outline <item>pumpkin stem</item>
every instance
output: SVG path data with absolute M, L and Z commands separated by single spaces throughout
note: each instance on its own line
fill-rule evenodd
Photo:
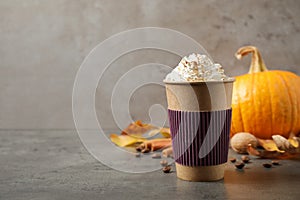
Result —
M 256 47 L 252 46 L 245 46 L 238 49 L 238 50 L 235 54 L 236 58 L 240 60 L 241 60 L 242 57 L 250 53 L 252 53 L 252 58 L 250 68 L 248 73 L 250 74 L 253 73 L 268 71 L 259 51 L 258 50 Z

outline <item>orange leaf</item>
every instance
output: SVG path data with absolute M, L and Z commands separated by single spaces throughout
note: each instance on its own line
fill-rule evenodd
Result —
M 138 136 L 143 134 L 150 130 L 154 129 L 155 127 L 149 124 L 144 124 L 139 120 L 136 121 L 131 123 L 122 131 L 121 135 L 134 135 L 138 137 Z

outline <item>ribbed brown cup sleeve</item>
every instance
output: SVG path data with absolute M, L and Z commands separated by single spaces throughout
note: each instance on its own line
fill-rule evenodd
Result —
M 229 139 L 231 120 L 231 116 L 232 110 L 230 109 L 214 111 L 195 112 L 172 110 L 168 109 L 169 119 L 172 138 L 173 151 L 173 155 L 176 162 L 182 165 L 189 166 L 207 166 L 218 165 L 227 162 L 228 153 L 229 145 Z M 210 138 L 209 139 L 217 141 L 216 143 L 209 153 L 205 157 L 201 158 L 199 156 L 199 152 L 206 136 Z M 213 130 L 212 134 L 208 135 L 207 134 L 209 127 Z M 221 132 L 217 133 L 216 130 L 220 130 Z

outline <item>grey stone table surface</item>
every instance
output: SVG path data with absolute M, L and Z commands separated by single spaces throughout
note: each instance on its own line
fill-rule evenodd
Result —
M 254 160 L 242 171 L 237 171 L 231 163 L 227 164 L 224 180 L 216 182 L 188 182 L 177 179 L 175 172 L 170 174 L 164 174 L 160 171 L 151 172 L 142 174 L 133 174 L 116 171 L 102 164 L 91 156 L 82 145 L 76 131 L 22 131 L 2 130 L 0 134 L 0 199 L 70 199 L 74 200 L 81 199 L 193 199 L 300 199 L 300 160 L 281 160 L 281 165 L 270 169 L 263 168 L 262 163 L 268 160 Z M 230 151 L 230 156 L 241 157 Z

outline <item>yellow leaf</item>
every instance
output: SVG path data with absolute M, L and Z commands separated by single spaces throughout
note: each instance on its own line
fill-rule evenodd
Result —
M 163 128 L 160 130 L 160 134 L 161 133 L 163 137 L 168 138 L 170 138 L 171 137 L 170 128 Z
M 273 140 L 268 140 L 258 139 L 258 141 L 261 147 L 262 146 L 265 150 L 270 151 L 276 151 L 282 153 L 286 151 L 279 150 L 276 144 Z
M 298 148 L 299 147 L 299 143 L 297 139 L 295 138 L 297 137 L 292 137 L 294 138 L 289 138 L 288 140 L 291 145 L 295 148 Z
M 154 135 L 160 134 L 165 138 L 170 138 L 171 136 L 170 132 L 170 128 L 166 128 L 162 127 L 164 128 L 156 128 L 148 132 L 148 135 L 151 137 L 156 136 Z
M 127 135 L 123 135 L 111 134 L 110 137 L 111 141 L 117 145 L 121 147 L 129 146 L 139 142 L 142 142 L 146 140 L 147 139 L 142 138 L 134 137 Z
M 155 136 L 160 133 L 160 128 L 155 128 L 155 129 L 148 131 L 148 136 L 151 137 Z

